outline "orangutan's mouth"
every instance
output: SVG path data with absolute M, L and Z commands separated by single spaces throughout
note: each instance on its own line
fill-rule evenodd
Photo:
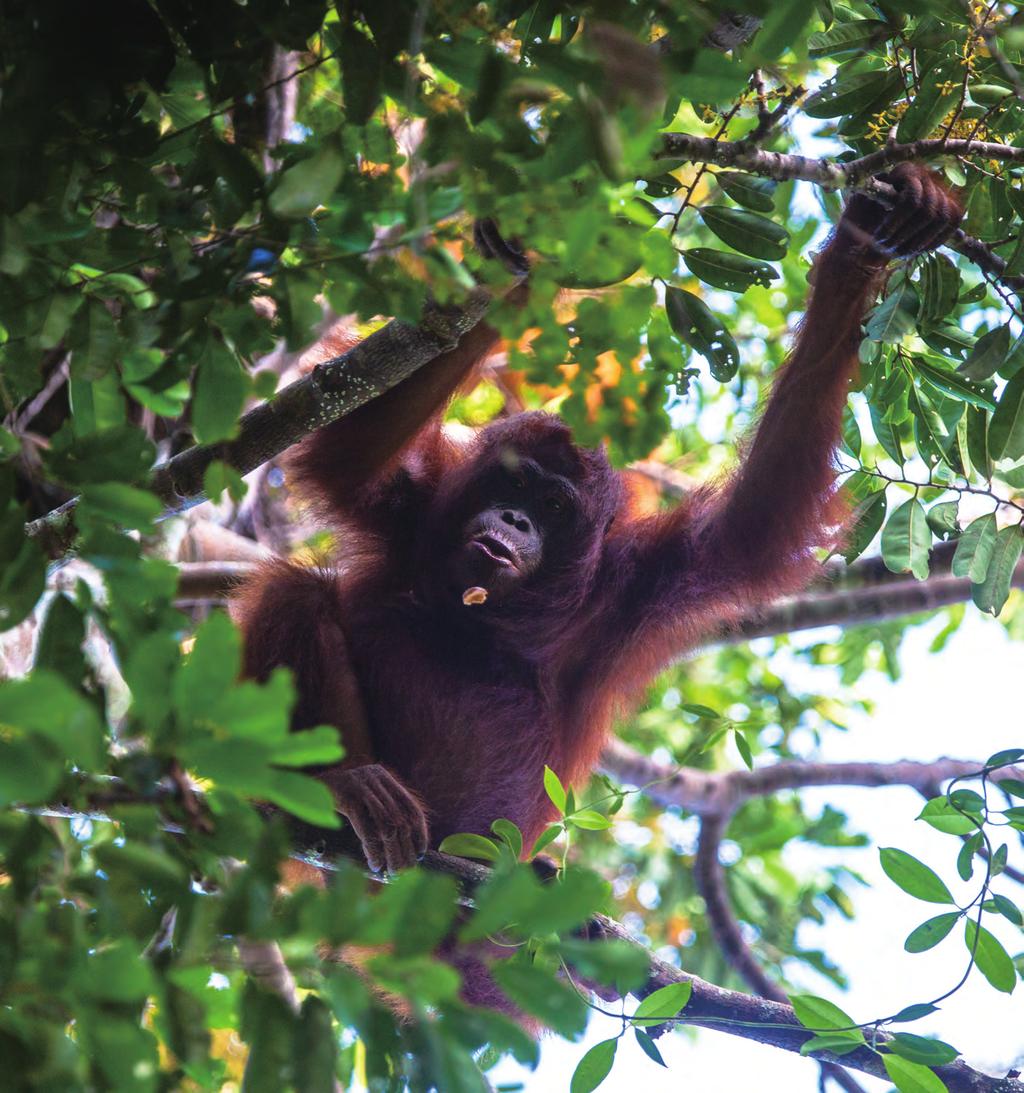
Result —
M 488 533 L 474 538 L 469 544 L 483 553 L 496 564 L 517 569 L 517 555 L 513 545 L 493 533 Z

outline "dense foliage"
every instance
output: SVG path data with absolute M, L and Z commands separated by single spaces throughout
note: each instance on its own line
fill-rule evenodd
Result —
M 228 449 L 244 409 L 278 390 L 284 357 L 314 341 L 329 313 L 368 330 L 393 317 L 416 324 L 426 300 L 457 305 L 478 279 L 498 287 L 491 317 L 510 338 L 507 363 L 452 411 L 465 426 L 479 425 L 507 405 L 557 408 L 584 444 L 603 442 L 633 473 L 638 505 L 658 506 L 665 477 L 676 492 L 723 470 L 781 358 L 806 296 L 810 261 L 848 191 L 904 158 L 926 157 L 965 195 L 967 238 L 893 271 L 867 324 L 860 379 L 845 417 L 843 462 L 856 520 L 843 554 L 850 563 L 876 542 L 891 573 L 928 579 L 932 547 L 946 543 L 975 603 L 1019 637 L 1024 617 L 1010 592 L 1024 543 L 1024 344 L 1018 295 L 1024 284 L 1024 23 L 1011 4 L 929 0 L 710 3 L 393 2 L 113 0 L 74 5 L 45 0 L 7 10 L 0 21 L 0 622 L 0 758 L 0 1052 L 9 1089 L 218 1089 L 243 1073 L 246 1089 L 487 1089 L 483 1073 L 507 1052 L 531 1065 L 539 1048 L 509 1019 L 458 1002 L 458 973 L 435 952 L 453 929 L 464 942 L 499 935 L 518 952 L 495 972 L 511 999 L 567 1039 L 581 1034 L 588 1000 L 564 972 L 644 995 L 647 954 L 623 940 L 585 941 L 577 930 L 598 910 L 639 923 L 650 946 L 691 974 L 741 988 L 693 875 L 694 840 L 659 822 L 658 799 L 602 778 L 573 796 L 551 773 L 546 788 L 564 816 L 548 835 L 562 870 L 546 885 L 525 865 L 514 825 L 448 847 L 494 866 L 468 914 L 452 877 L 420 868 L 381 886 L 342 858 L 327 889 L 276 886 L 302 823 L 337 827 L 328 790 L 300 769 L 341 757 L 332 728 L 287 733 L 293 686 L 283 671 L 264 686 L 239 681 L 239 638 L 222 610 L 180 606 L 177 544 L 185 523 L 152 488 L 151 468 L 193 444 L 209 445 L 204 482 L 218 521 L 252 535 L 254 493 L 283 506 L 301 532 L 266 540 L 303 558 L 329 544 L 306 536 L 275 475 L 244 483 Z M 799 693 L 772 667 L 767 646 L 729 645 L 667 673 L 623 731 L 628 742 L 668 764 L 710 771 L 807 758 L 792 739 L 809 729 L 825 754 L 865 671 L 880 667 L 896 679 L 905 618 L 889 618 L 804 646 L 801 657 L 839 667 L 832 694 Z M 1018 905 L 989 886 L 1009 861 L 995 826 L 1024 831 L 1019 751 L 975 758 L 984 789 L 932 794 L 923 819 L 953 838 L 947 872 L 979 877 L 975 902 L 957 907 L 942 877 L 896 847 L 882 850 L 882 868 L 906 894 L 944 907 L 906 940 L 921 953 L 959 927 L 963 962 L 1008 994 L 1020 968 L 981 920 L 1022 925 Z M 784 960 L 807 964 L 839 988 L 845 973 L 798 941 L 800 924 L 851 911 L 849 870 L 802 876 L 784 856 L 795 839 L 833 848 L 864 842 L 836 809 L 810 816 L 795 794 L 751 795 L 731 818 L 730 896 L 762 967 L 781 980 Z M 796 1016 L 835 1057 L 866 1045 L 900 1090 L 938 1090 L 957 1048 L 906 1033 L 884 1045 L 828 1001 L 797 996 Z M 473 217 L 493 217 L 535 255 L 526 309 L 501 307 L 502 277 L 466 245 Z M 627 1006 L 622 1028 L 659 1062 L 654 1032 L 690 1004 L 690 985 L 672 983 Z M 243 954 L 261 945 L 288 962 L 300 995 L 269 989 Z M 583 1057 L 572 1090 L 595 1089 L 614 1062 L 615 1039 Z M 358 971 L 320 956 L 341 943 L 373 947 Z M 647 840 L 614 839 L 620 807 Z M 411 1019 L 397 1023 L 378 990 L 401 997 Z M 46 515 L 74 497 L 73 526 Z M 933 1001 L 919 1003 L 885 1022 L 927 1016 Z M 57 565 L 56 526 L 75 561 Z M 964 613 L 950 608 L 946 638 Z M 637 896 L 654 879 L 658 900 Z

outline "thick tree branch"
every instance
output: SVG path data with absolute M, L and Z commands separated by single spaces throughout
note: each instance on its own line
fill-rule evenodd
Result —
M 460 306 L 426 305 L 423 320 L 416 326 L 394 319 L 342 355 L 317 365 L 309 374 L 281 390 L 274 398 L 253 408 L 240 419 L 238 436 L 229 442 L 191 447 L 155 469 L 149 485 L 170 511 L 179 511 L 203 499 L 203 474 L 214 460 L 223 460 L 243 475 L 278 455 L 309 433 L 340 418 L 393 387 L 443 353 L 455 347 L 463 335 L 477 325 L 489 310 L 493 296 L 486 288 L 477 287 Z M 39 539 L 50 557 L 58 557 L 69 549 L 75 537 L 74 512 L 78 499 L 73 499 L 52 512 L 26 525 L 27 536 Z

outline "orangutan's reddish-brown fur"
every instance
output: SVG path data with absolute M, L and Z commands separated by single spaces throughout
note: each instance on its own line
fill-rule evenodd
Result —
M 922 168 L 906 164 L 889 177 L 901 196 L 893 212 L 856 196 L 817 264 L 814 293 L 796 341 L 737 474 L 725 485 L 706 488 L 667 514 L 633 519 L 624 510 L 620 481 L 601 451 L 579 450 L 558 418 L 532 412 L 492 424 L 467 448 L 451 444 L 440 427 L 444 406 L 497 339 L 493 331 L 478 326 L 460 345 L 388 393 L 302 442 L 291 464 L 292 479 L 342 531 L 343 568 L 337 574 L 276 562 L 243 591 L 238 610 L 246 636 L 246 672 L 259 679 L 279 664 L 294 670 L 299 694 L 295 726 L 332 722 L 342 729 L 348 751 L 344 771 L 379 763 L 423 806 L 433 847 L 452 832 L 489 833 L 491 821 L 504 816 L 521 827 L 527 848 L 553 816 L 541 779 L 545 763 L 571 784 L 591 771 L 616 715 L 662 667 L 725 623 L 803 585 L 815 570 L 815 549 L 833 540 L 841 512 L 834 488 L 833 453 L 861 336 L 861 323 L 889 256 L 912 254 L 936 245 L 960 220 L 958 203 Z M 542 569 L 505 603 L 470 608 L 440 596 L 438 568 L 472 508 L 486 469 L 511 448 L 572 479 L 583 502 L 569 538 L 551 540 Z M 407 820 L 397 814 L 390 821 L 397 832 Z

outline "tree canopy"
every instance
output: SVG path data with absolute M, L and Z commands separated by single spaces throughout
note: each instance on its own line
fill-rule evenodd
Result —
M 847 1015 L 840 1007 L 846 971 L 800 942 L 801 926 L 854 913 L 852 870 L 800 871 L 787 852 L 797 842 L 842 849 L 866 841 L 840 810 L 807 808 L 798 791 L 812 785 L 911 786 L 922 794 L 921 822 L 948 836 L 949 856 L 933 869 L 897 846 L 878 849 L 892 898 L 926 904 L 905 949 L 924 954 L 944 941 L 951 982 L 970 974 L 1011 995 L 1020 976 L 1024 739 L 992 754 L 939 759 L 916 737 L 904 763 L 828 760 L 868 672 L 898 677 L 903 634 L 942 613 L 937 649 L 973 610 L 996 616 L 1013 641 L 1023 637 L 1024 534 L 1024 20 L 1013 3 L 943 0 L 633 3 L 205 0 L 38 0 L 0 14 L 0 741 L 0 1056 L 11 1088 L 112 1089 L 489 1090 L 488 1072 L 507 1055 L 533 1066 L 539 1045 L 507 1017 L 460 1003 L 458 971 L 436 955 L 442 940 L 498 938 L 516 952 L 494 972 L 510 999 L 566 1040 L 580 1037 L 591 1007 L 622 1011 L 621 1033 L 584 1053 L 565 1087 L 587 1093 L 612 1073 L 618 1041 L 628 1035 L 657 1066 L 661 1034 L 682 1026 L 709 1028 L 812 1056 L 826 1080 L 857 1090 L 856 1071 L 886 1078 L 902 1092 L 1024 1089 L 957 1059 L 971 1048 L 908 1031 L 944 999 L 909 997 L 900 1012 Z M 729 466 L 784 355 L 807 296 L 814 256 L 852 191 L 892 202 L 885 171 L 911 158 L 931 162 L 963 196 L 967 218 L 944 249 L 893 268 L 869 317 L 843 430 L 841 478 L 853 505 L 850 535 L 810 591 L 748 621 L 658 680 L 587 787 L 544 781 L 561 818 L 532 849 L 507 820 L 488 838 L 458 835 L 419 867 L 383 882 L 340 853 L 330 792 L 303 768 L 341 759 L 332 727 L 288 733 L 294 686 L 284 670 L 263 685 L 240 680 L 240 638 L 221 605 L 228 587 L 271 551 L 310 561 L 346 545 L 312 526 L 290 496 L 279 459 L 288 446 L 423 367 L 486 316 L 506 338 L 479 386 L 453 403 L 451 429 L 473 429 L 505 411 L 540 407 L 560 413 L 583 445 L 605 444 L 643 511 L 670 505 Z M 471 223 L 489 216 L 531 252 L 529 302 L 504 303 L 517 277 L 473 252 Z M 301 353 L 340 317 L 366 341 L 310 372 Z M 835 668 L 827 694 L 800 690 L 772 659 L 783 645 L 801 661 Z M 278 882 L 296 857 L 331 874 L 327 887 Z M 558 872 L 544 884 L 523 859 L 545 848 Z M 324 956 L 339 945 L 371 950 L 356 969 Z M 818 994 L 792 991 L 794 968 L 818 976 Z M 950 894 L 954 878 L 975 885 L 968 902 Z M 664 834 L 682 815 L 698 835 Z M 622 818 L 645 839 L 617 838 Z M 403 1020 L 380 999 L 401 998 Z

